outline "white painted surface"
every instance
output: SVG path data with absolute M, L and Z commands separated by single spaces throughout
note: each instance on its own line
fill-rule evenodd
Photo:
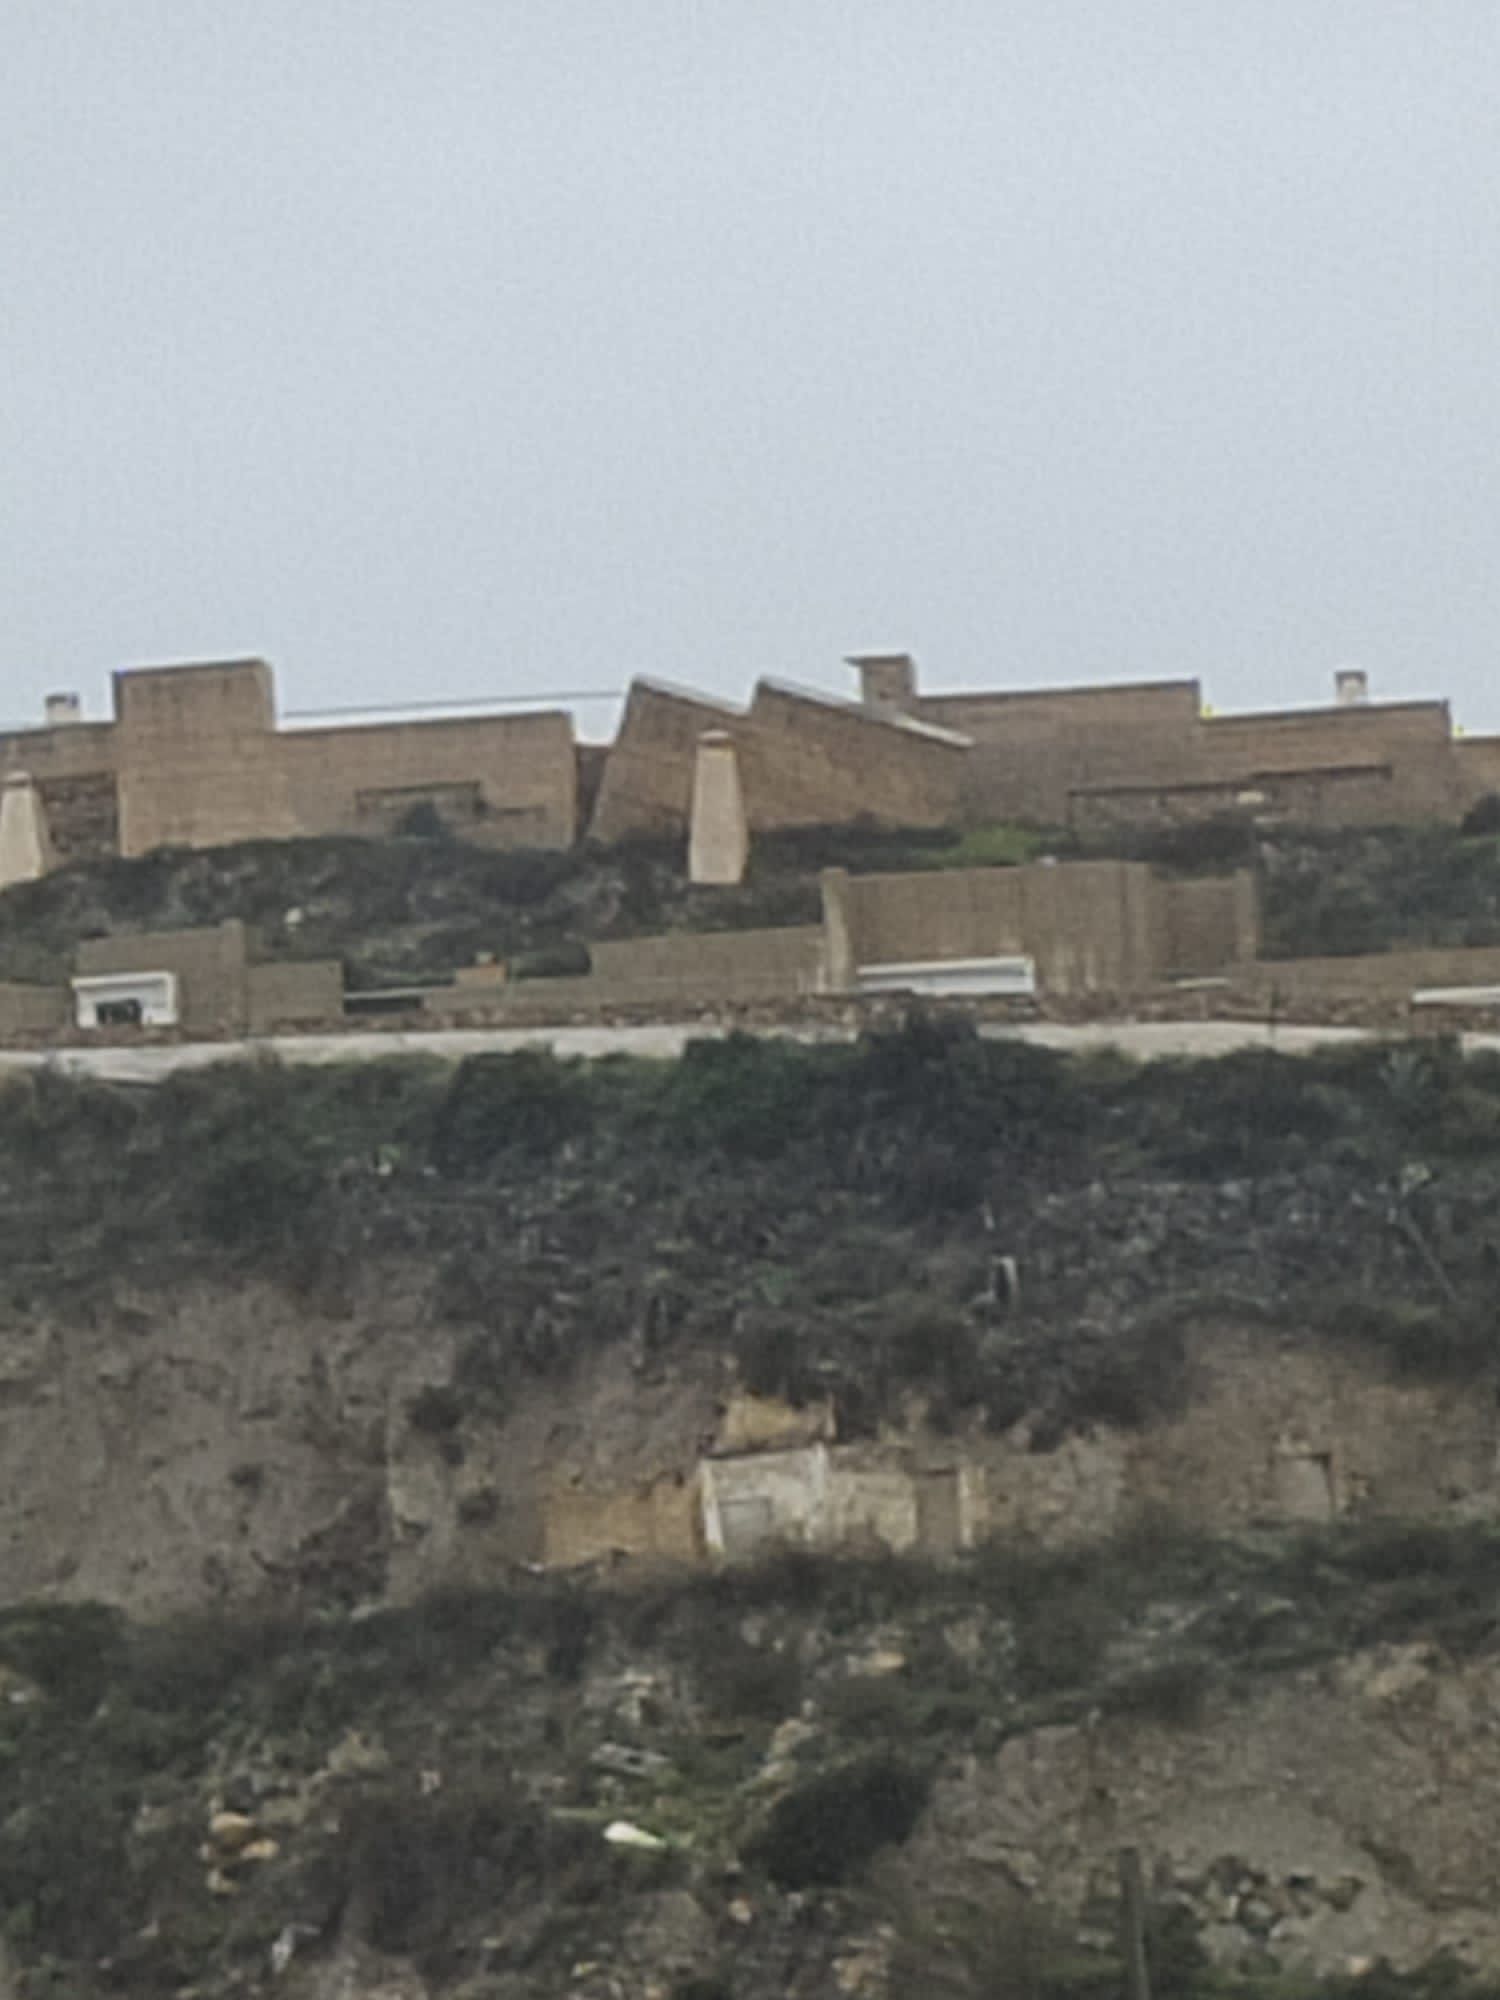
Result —
M 1031 998 L 1037 991 L 1035 961 L 1028 956 L 1008 955 L 992 957 L 865 965 L 856 968 L 855 984 L 862 993 L 907 992 L 938 996 L 993 995 Z
M 178 988 L 175 974 L 166 971 L 83 976 L 72 979 L 77 1026 L 89 1030 L 108 1023 L 101 1022 L 100 1009 L 134 1002 L 140 1008 L 140 1025 L 147 1027 L 171 1027 L 179 1021 Z
M 29 774 L 11 771 L 0 785 L 0 887 L 36 880 L 47 874 L 54 864 L 54 856 L 41 796 Z
M 1492 1006 L 1500 1005 L 1500 986 L 1487 986 L 1423 989 L 1413 992 L 1411 997 L 1414 1004 L 1421 1005 Z

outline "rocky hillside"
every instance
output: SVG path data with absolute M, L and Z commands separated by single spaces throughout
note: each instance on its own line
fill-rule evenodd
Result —
M 212 850 L 164 850 L 139 859 L 72 864 L 43 881 L 0 892 L 0 980 L 61 977 L 80 939 L 141 930 L 199 926 L 238 916 L 257 925 L 272 949 L 298 957 L 342 957 L 354 986 L 370 987 L 443 977 L 486 951 L 535 970 L 576 969 L 578 949 L 593 941 L 661 932 L 818 922 L 818 869 L 833 864 L 859 871 L 1007 865 L 1046 851 L 1065 856 L 1077 850 L 1066 835 L 999 826 L 957 835 L 818 830 L 757 841 L 747 882 L 738 890 L 694 890 L 686 881 L 680 848 L 645 844 L 602 850 L 496 853 L 441 838 L 265 842 Z M 1187 872 L 1247 866 L 1259 874 L 1266 954 L 1286 957 L 1500 942 L 1500 842 L 1493 832 L 1468 834 L 1446 827 L 1262 833 L 1237 825 L 1203 826 L 1117 842 L 1109 849 Z
M 271 947 L 300 957 L 343 957 L 353 985 L 367 987 L 446 975 L 484 951 L 556 971 L 558 948 L 669 930 L 707 930 L 817 922 L 820 910 L 816 871 L 834 862 L 860 869 L 986 863 L 1024 858 L 1037 843 L 1013 829 L 997 829 L 988 837 L 817 831 L 759 841 L 749 878 L 739 890 L 693 890 L 680 844 L 636 843 L 605 849 L 490 851 L 446 837 L 269 841 L 205 850 L 161 850 L 139 859 L 81 862 L 0 894 L 0 978 L 57 977 L 80 938 L 203 925 L 238 917 L 257 925 Z
M 1461 1964 L 1500 1965 L 1492 1820 L 1497 1783 L 1496 1541 L 1490 1531 L 1384 1529 L 1203 1541 L 1142 1539 L 1059 1560 L 990 1552 L 954 1569 L 789 1556 L 762 1568 L 672 1583 L 527 1578 L 397 1611 L 185 1621 L 147 1629 L 84 1606 L 19 1609 L 0 1617 L 5 1800 L 0 1819 L 0 1897 L 12 1993 L 84 2000 L 111 1994 L 473 2000 L 768 2000 L 1026 1994 L 1093 2000 L 1121 1991 L 1116 1854 L 1128 1844 L 1147 1862 L 1150 1960 L 1163 1998 L 1485 1993 Z
M 566 1065 L 538 1055 L 296 1071 L 232 1063 L 131 1092 L 38 1073 L 0 1088 L 0 1994 L 336 2000 L 748 2000 L 1025 1994 L 1095 2000 L 1119 1991 L 1117 1853 L 1143 1853 L 1157 1994 L 1479 1995 L 1500 1966 L 1492 1842 L 1500 1688 L 1495 1273 L 1500 1267 L 1500 1066 L 1440 1042 L 1138 1069 L 1110 1058 L 1077 1063 L 921 1018 L 850 1049 L 728 1040 L 669 1064 Z M 710 1564 L 693 1495 L 728 1474 L 779 1492 L 805 1463 L 869 1503 L 814 1548 Z M 874 1552 L 924 1467 L 953 1478 L 971 1523 L 958 1554 Z M 681 1527 L 672 1563 L 616 1561 L 662 1518 Z

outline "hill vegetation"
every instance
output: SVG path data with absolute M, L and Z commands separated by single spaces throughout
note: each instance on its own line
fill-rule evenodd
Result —
M 1500 1062 L 1440 1041 L 1137 1067 L 1108 1055 L 1082 1062 L 922 1014 L 849 1047 L 736 1038 L 694 1044 L 678 1063 L 562 1061 L 540 1051 L 475 1057 L 454 1070 L 420 1060 L 290 1070 L 270 1061 L 222 1064 L 132 1091 L 36 1071 L 0 1088 L 0 1316 L 91 1309 L 123 1283 L 147 1293 L 202 1275 L 253 1275 L 335 1296 L 375 1254 L 417 1269 L 434 1313 L 476 1329 L 462 1367 L 466 1388 L 504 1395 L 516 1372 L 565 1370 L 596 1343 L 645 1337 L 662 1360 L 678 1345 L 716 1347 L 761 1392 L 834 1398 L 846 1434 L 862 1434 L 914 1384 L 952 1413 L 980 1408 L 998 1425 L 1029 1409 L 1053 1429 L 1144 1414 L 1174 1392 L 1174 1312 L 1208 1300 L 1374 1344 L 1395 1368 L 1489 1372 L 1497 1355 L 1494 1273 L 1500 1262 Z M 1024 1311 L 1009 1300 L 1004 1259 L 1023 1273 Z
M 836 864 L 857 872 L 1013 865 L 1045 852 L 1065 857 L 1085 852 L 1068 835 L 1001 825 L 956 834 L 814 829 L 756 841 L 747 881 L 738 889 L 695 889 L 686 882 L 681 845 L 640 843 L 604 850 L 494 852 L 441 836 L 263 842 L 211 850 L 165 850 L 137 859 L 76 864 L 0 895 L 0 979 L 61 978 L 80 939 L 123 932 L 198 926 L 237 916 L 259 927 L 271 949 L 293 956 L 342 958 L 352 985 L 365 988 L 441 978 L 485 952 L 542 970 L 595 941 L 675 930 L 707 930 L 814 923 L 819 920 L 818 870 Z M 1235 822 L 1115 840 L 1087 851 L 1141 858 L 1178 872 L 1247 866 L 1259 873 L 1266 954 L 1281 957 L 1376 951 L 1404 946 L 1500 944 L 1500 835 L 1441 827 L 1259 833 Z
M 1061 1729 L 1205 1733 L 1287 1675 L 1301 1688 L 1369 1649 L 1420 1649 L 1461 1667 L 1495 1653 L 1500 1555 L 1492 1525 L 1389 1523 L 1208 1541 L 1151 1535 L 1073 1555 L 991 1547 L 954 1565 L 783 1556 L 760 1568 L 672 1580 L 523 1574 L 402 1608 L 361 1604 L 358 1575 L 260 1614 L 138 1626 L 95 1604 L 11 1606 L 0 1615 L 0 1974 L 24 2000 L 208 2000 L 360 1990 L 361 1965 L 402 1966 L 400 1992 L 458 2000 L 775 2000 L 928 1993 L 951 2000 L 1112 2000 L 1121 1983 L 1112 1905 L 1090 1938 L 1050 1933 L 994 1880 L 971 1896 L 925 1839 L 953 1772 Z M 540 1053 L 304 1069 L 231 1062 L 130 1091 L 39 1070 L 0 1086 L 0 1329 L 69 1324 L 209 1278 L 336 1298 L 362 1267 L 421 1275 L 429 1312 L 467 1328 L 454 1379 L 409 1413 L 440 1431 L 454 1403 L 508 1402 L 608 1341 L 635 1343 L 658 1367 L 713 1346 L 764 1391 L 834 1400 L 843 1436 L 871 1431 L 916 1388 L 939 1420 L 1035 1418 L 1037 1439 L 1144 1419 L 1180 1394 L 1179 1316 L 1215 1300 L 1373 1351 L 1390 1370 L 1455 1373 L 1489 1393 L 1500 1348 L 1500 1063 L 1439 1042 L 1138 1067 L 1110 1055 L 1081 1062 L 924 1015 L 847 1048 L 737 1039 L 695 1045 L 679 1063 L 565 1063 Z M 1154 1900 L 1150 1950 L 1161 2000 L 1492 2000 L 1454 1965 L 1328 1981 L 1210 1969 L 1177 1890 Z
M 26 1606 L 0 1613 L 0 1754 L 7 1784 L 0 1819 L 0 1935 L 30 2000 L 262 1994 L 359 1946 L 411 1963 L 428 1992 L 478 2000 L 664 1992 L 676 2000 L 767 2000 L 848 1993 L 837 1964 L 879 1929 L 895 1964 L 895 1987 L 973 2000 L 1012 1990 L 1039 2000 L 1108 2000 L 1122 1982 L 1117 1950 L 1044 1938 L 996 1883 L 977 1901 L 906 1870 L 902 1852 L 944 1766 L 1042 1730 L 1106 1717 L 1183 1732 L 1266 1681 L 1385 1644 L 1437 1643 L 1459 1662 L 1495 1645 L 1497 1543 L 1491 1530 L 1382 1528 L 1210 1541 L 1144 1539 L 1051 1559 L 989 1551 L 954 1568 L 798 1557 L 691 1581 L 607 1587 L 586 1579 L 531 1579 L 353 1619 L 345 1614 L 133 1627 L 94 1606 Z M 1210 1972 L 1180 1909 L 1164 1899 L 1152 1912 L 1151 1958 L 1162 1999 L 1480 2000 L 1486 1989 L 1443 1966 L 1406 1978 L 1284 1983 Z M 646 1837 L 636 1848 L 604 1838 L 622 1820 Z

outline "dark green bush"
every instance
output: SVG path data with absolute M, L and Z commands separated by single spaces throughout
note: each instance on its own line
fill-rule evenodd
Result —
M 1465 837 L 1486 836 L 1500 834 L 1500 793 L 1489 793 L 1480 798 L 1468 811 L 1461 822 L 1460 831 Z
M 1110 1707 L 1115 1711 L 1176 1727 L 1190 1727 L 1200 1722 L 1215 1680 L 1211 1662 L 1198 1656 L 1169 1660 L 1144 1669 L 1110 1691 Z
M 796 1043 L 735 1033 L 719 1040 L 691 1041 L 667 1076 L 659 1099 L 662 1136 L 670 1143 L 697 1150 L 711 1148 L 731 1156 L 766 1159 L 778 1157 L 814 1127 L 820 1064 Z
M 466 1917 L 494 1906 L 513 1888 L 518 1871 L 533 1878 L 545 1851 L 546 1829 L 540 1814 L 502 1781 L 487 1784 L 477 1778 L 430 1796 L 386 1790 L 368 1792 L 353 1803 L 345 1823 L 351 1893 L 365 1917 L 368 1940 L 380 1951 L 422 1956 L 452 1941 Z
M 515 955 L 509 962 L 510 976 L 516 980 L 524 980 L 583 977 L 592 971 L 592 958 L 588 945 L 580 940 L 565 940 Z
M 114 1609 L 94 1603 L 26 1605 L 0 1611 L 0 1660 L 38 1685 L 51 1698 L 73 1713 L 91 1712 L 117 1676 L 124 1657 L 126 1640 L 123 1620 Z
M 546 1050 L 525 1049 L 510 1053 L 484 1054 L 467 1058 L 460 1065 L 436 1114 L 432 1153 L 439 1170 L 450 1177 L 482 1173 L 507 1154 L 541 1157 L 589 1131 L 594 1105 L 585 1065 L 561 1061 Z
M 928 1798 L 930 1777 L 894 1755 L 881 1751 L 806 1779 L 778 1799 L 763 1829 L 746 1848 L 746 1859 L 784 1889 L 799 1889 L 841 1883 L 860 1871 L 881 1848 L 906 1841 Z
M 89 1959 L 110 1948 L 129 1920 L 134 1890 L 127 1842 L 134 1805 L 107 1773 L 94 1771 L 85 1759 L 57 1767 L 50 1774 L 45 1798 L 0 1813 L 0 1931 L 28 1953 Z
M 695 1678 L 699 1696 L 712 1713 L 724 1719 L 776 1723 L 796 1713 L 802 1698 L 803 1673 L 795 1651 L 765 1645 L 751 1646 L 737 1632 L 711 1629 L 697 1649 Z

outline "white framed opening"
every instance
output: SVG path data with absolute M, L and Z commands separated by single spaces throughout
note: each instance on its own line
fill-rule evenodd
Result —
M 76 977 L 72 980 L 77 1025 L 84 1029 L 172 1026 L 179 1021 L 177 976 L 165 970 Z
M 975 994 L 1032 997 L 1037 992 L 1036 961 L 1025 955 L 1006 955 L 993 957 L 858 965 L 854 983 L 859 992 L 910 992 L 937 995 Z

